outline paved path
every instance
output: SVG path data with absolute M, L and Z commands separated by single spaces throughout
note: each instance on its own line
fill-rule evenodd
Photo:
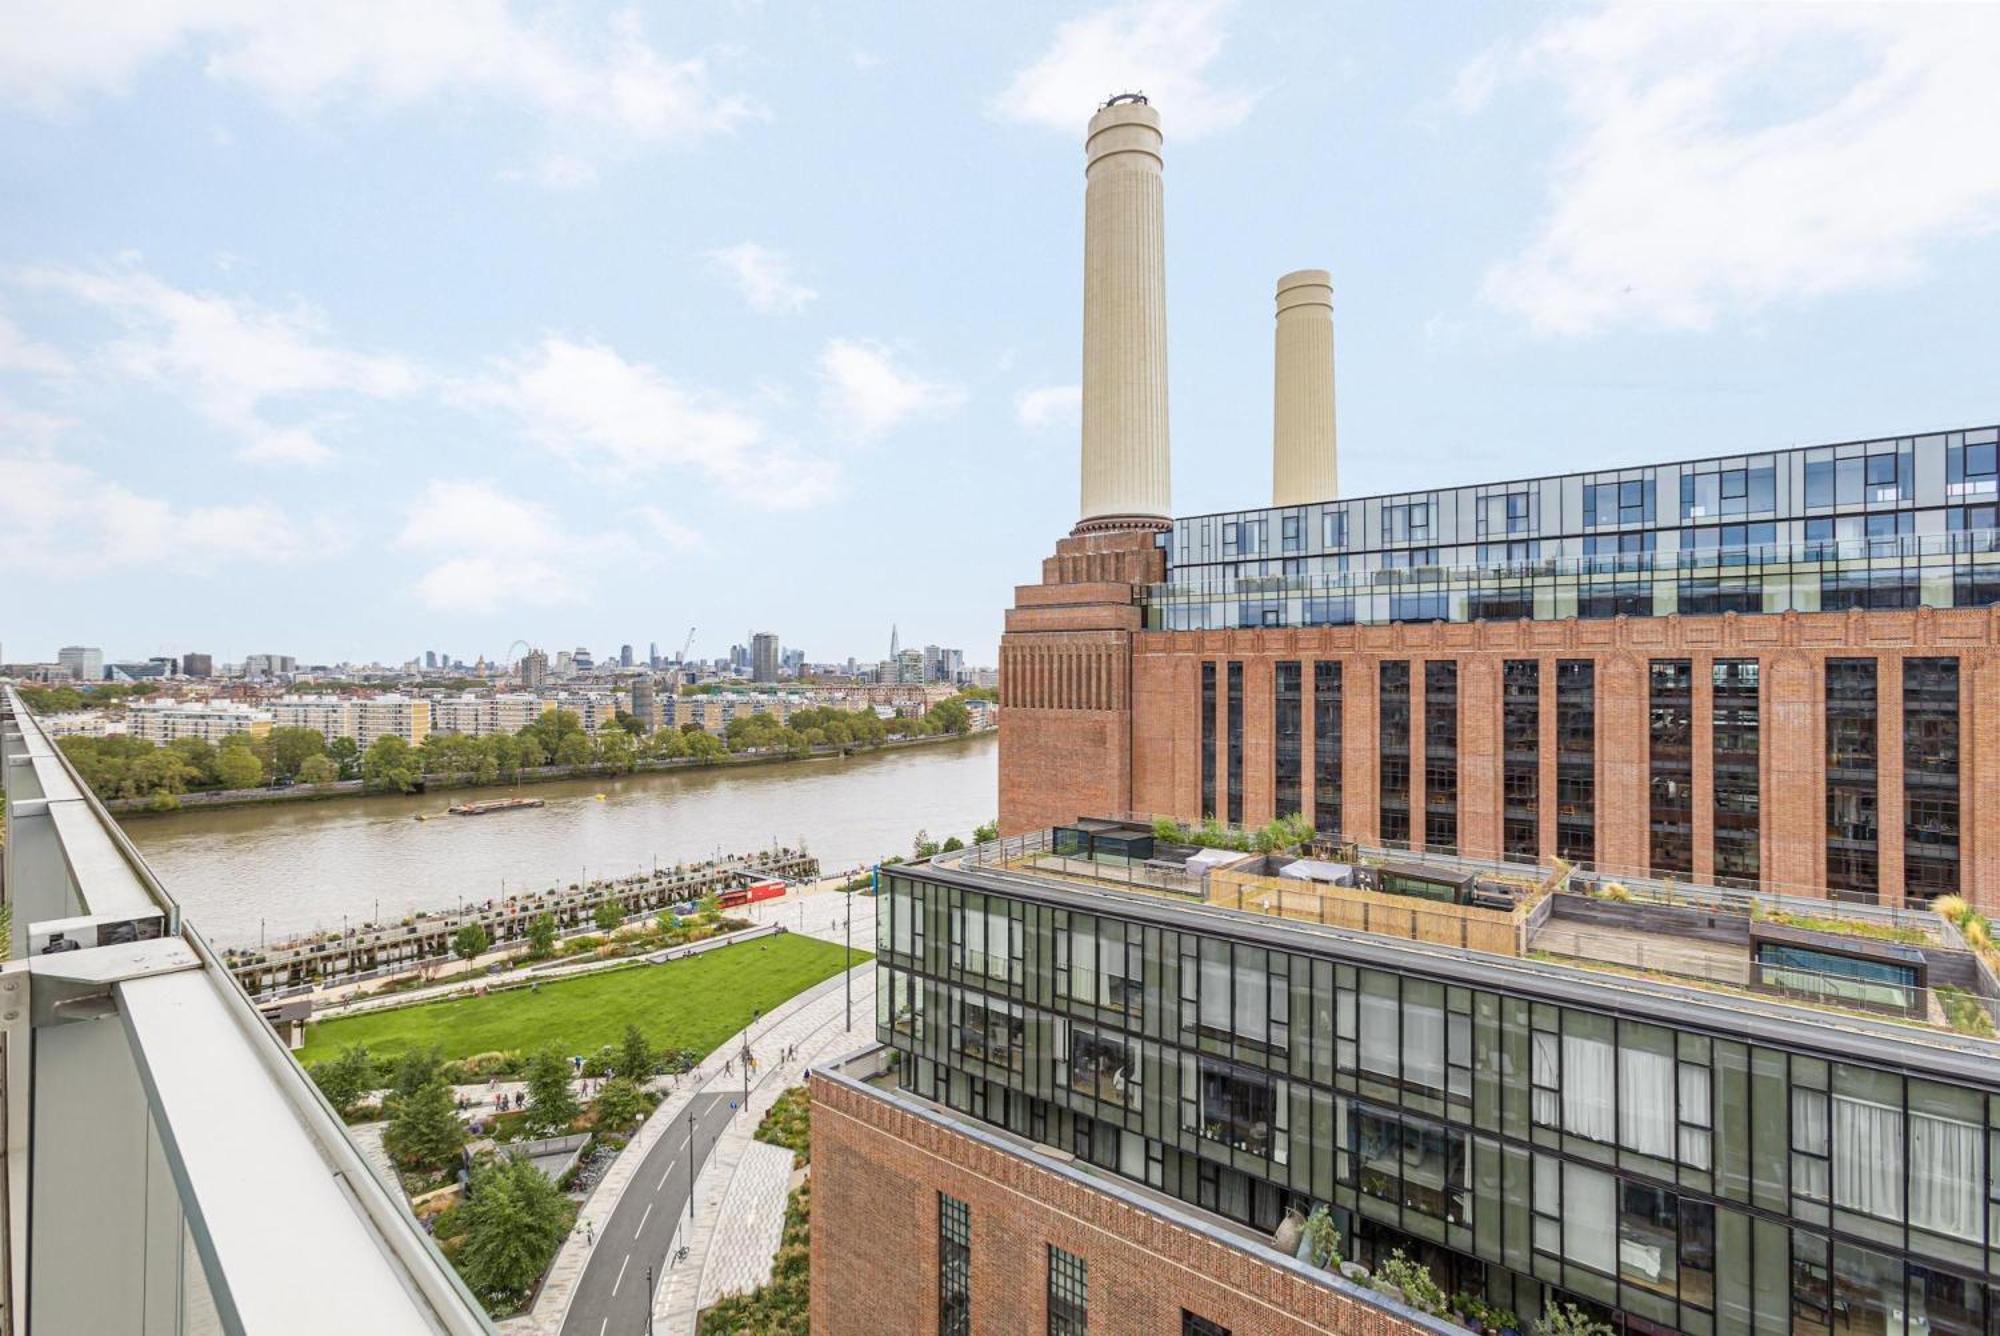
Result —
M 768 1283 L 782 1236 L 786 1204 L 794 1168 L 794 1152 L 782 1147 L 753 1139 L 745 1146 L 724 1198 L 717 1232 L 725 1237 L 712 1248 L 700 1274 L 697 1307 L 704 1310 L 726 1295 L 746 1293 Z
M 720 1136 L 698 1183 L 694 1223 L 683 1239 L 690 1249 L 689 1260 L 668 1271 L 654 1299 L 654 1331 L 661 1336 L 695 1333 L 701 1308 L 735 1289 L 745 1277 L 767 1278 L 781 1231 L 786 1183 L 757 1168 L 759 1160 L 768 1165 L 752 1135 L 758 1122 L 783 1091 L 802 1082 L 808 1066 L 848 1054 L 874 1036 L 873 966 L 863 965 L 855 971 L 853 1029 L 845 1028 L 845 997 L 838 978 L 808 1007 L 777 1028 L 770 1042 L 797 1049 L 794 1058 L 764 1070 L 753 1087 L 747 1116 L 733 1120 Z M 725 1208 L 732 1199 L 740 1203 L 757 1202 L 757 1210 L 732 1212 Z M 750 1183 L 738 1189 L 737 1179 L 748 1172 Z M 776 1232 L 769 1226 L 773 1216 L 780 1222 Z

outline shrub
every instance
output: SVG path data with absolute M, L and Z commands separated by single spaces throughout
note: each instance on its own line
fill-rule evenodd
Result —
M 1428 1268 L 1409 1258 L 1398 1248 L 1376 1268 L 1374 1279 L 1377 1286 L 1390 1285 L 1401 1291 L 1407 1304 L 1419 1311 L 1438 1316 L 1445 1316 L 1449 1307 L 1447 1297 L 1432 1276 Z
M 1612 1336 L 1612 1327 L 1589 1317 L 1573 1304 L 1550 1306 L 1534 1324 L 1534 1336 Z

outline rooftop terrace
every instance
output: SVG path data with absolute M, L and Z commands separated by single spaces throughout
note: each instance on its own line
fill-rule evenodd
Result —
M 939 855 L 932 863 L 1010 888 L 1070 891 L 1232 921 L 1276 924 L 1309 940 L 1389 939 L 1456 957 L 1478 957 L 1482 969 L 1572 979 L 1587 973 L 1596 987 L 1697 992 L 1722 1005 L 1811 1018 L 1889 1038 L 1916 1039 L 1992 1059 L 2000 1056 L 2000 962 L 1989 945 L 1975 946 L 1947 917 L 1927 911 L 1857 905 L 1685 883 L 1610 878 L 1557 863 L 1541 868 L 1361 847 L 1337 841 L 1261 850 L 1204 848 L 1167 835 L 1214 841 L 1219 835 L 1102 819 Z M 1224 832 L 1222 838 L 1247 845 L 1260 842 L 1254 833 Z

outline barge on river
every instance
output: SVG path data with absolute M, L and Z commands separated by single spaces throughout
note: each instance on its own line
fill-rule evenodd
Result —
M 478 816 L 497 812 L 531 808 L 540 808 L 546 805 L 546 800 L 539 798 L 514 797 L 510 798 L 454 805 L 448 809 L 450 814 L 458 816 Z

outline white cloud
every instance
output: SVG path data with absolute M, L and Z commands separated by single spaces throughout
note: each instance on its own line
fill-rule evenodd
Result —
M 945 383 L 928 381 L 899 369 L 890 350 L 873 342 L 835 338 L 825 346 L 819 359 L 823 411 L 841 433 L 860 440 L 872 440 L 915 420 L 948 414 L 962 405 L 966 395 L 961 388 Z
M 734 279 L 744 299 L 754 310 L 764 313 L 801 310 L 818 295 L 814 290 L 799 283 L 792 276 L 790 259 L 781 253 L 749 241 L 709 252 L 709 259 Z
M 1080 417 L 1081 389 L 1079 385 L 1057 385 L 1027 389 L 1016 396 L 1017 419 L 1023 427 L 1036 431 L 1077 423 Z
M 243 439 L 239 457 L 253 463 L 320 464 L 333 454 L 310 421 L 273 422 L 269 411 L 275 402 L 316 395 L 349 394 L 386 400 L 414 393 L 422 381 L 417 369 L 399 357 L 354 352 L 330 342 L 323 318 L 307 306 L 278 311 L 215 294 L 180 290 L 129 266 L 106 270 L 40 269 L 23 272 L 21 283 L 63 292 L 107 313 L 125 332 L 102 350 L 103 364 L 114 373 L 183 395 L 196 410 Z
M 547 605 L 577 594 L 577 584 L 563 566 L 566 555 L 577 548 L 547 507 L 507 495 L 489 483 L 474 481 L 432 481 L 409 509 L 397 543 L 402 549 L 430 557 L 432 562 L 419 577 L 414 589 L 420 601 L 437 612 L 483 615 L 510 606 Z
M 547 121 L 646 142 L 686 141 L 730 128 L 756 112 L 744 98 L 714 91 L 705 58 L 670 59 L 647 40 L 636 12 L 620 10 L 601 31 L 585 31 L 557 13 L 518 19 L 506 0 L 344 0 L 337 4 L 274 4 L 248 0 L 149 0 L 130 4 L 20 5 L 0 6 L 0 97 L 46 113 L 59 113 L 87 95 L 123 93 L 152 63 L 184 53 L 197 57 L 209 78 L 243 87 L 285 110 L 303 113 L 343 100 L 369 110 L 479 94 L 530 108 Z
M 697 532 L 658 506 L 648 504 L 635 507 L 628 513 L 630 518 L 644 530 L 644 537 L 651 542 L 676 551 L 691 551 L 700 547 L 703 541 Z
M 48 377 L 68 377 L 75 369 L 69 359 L 57 349 L 30 341 L 4 314 L 0 314 L 0 371 L 14 371 Z
M 231 563 L 286 564 L 333 555 L 342 547 L 338 527 L 329 519 L 300 519 L 265 501 L 184 507 L 142 494 L 86 468 L 39 454 L 0 455 L 0 532 L 7 533 L 16 559 L 32 568 L 41 563 L 53 574 L 88 574 L 106 570 L 141 567 L 178 572 L 206 572 Z
M 598 169 L 590 160 L 570 154 L 557 152 L 546 155 L 530 169 L 509 168 L 499 174 L 502 181 L 531 183 L 550 190 L 574 190 L 594 185 L 598 180 Z
M 1551 22 L 1526 43 L 1490 51 L 1462 72 L 1456 93 L 1461 108 L 1477 112 L 1508 83 L 1545 80 L 1555 87 L 1574 129 L 1550 173 L 1552 205 L 1532 243 L 1486 275 L 1486 297 L 1546 332 L 1578 336 L 1620 324 L 1696 330 L 1779 303 L 1907 284 L 1922 278 L 1931 248 L 2000 229 L 2000 159 L 1993 127 L 2000 124 L 2000 6 L 1620 5 Z
M 579 464 L 606 465 L 623 475 L 638 476 L 673 469 L 692 471 L 719 483 L 746 499 L 769 507 L 795 506 L 815 499 L 795 487 L 797 474 L 809 468 L 822 485 L 829 481 L 828 465 L 788 458 L 770 438 L 764 420 L 711 394 L 683 386 L 652 366 L 625 359 L 613 348 L 551 336 L 531 354 L 501 362 L 498 374 L 459 388 L 460 399 L 512 415 L 522 432 L 551 452 Z
M 1167 135 L 1193 138 L 1238 125 L 1255 105 L 1255 94 L 1217 87 L 1211 82 L 1210 67 L 1222 52 L 1232 0 L 1129 0 L 1060 24 L 1048 49 L 1035 62 L 1018 72 L 1007 90 L 994 101 L 994 111 L 1008 119 L 1039 124 L 1070 134 L 1080 134 L 1094 109 L 1110 95 L 1143 90 L 1160 112 Z

